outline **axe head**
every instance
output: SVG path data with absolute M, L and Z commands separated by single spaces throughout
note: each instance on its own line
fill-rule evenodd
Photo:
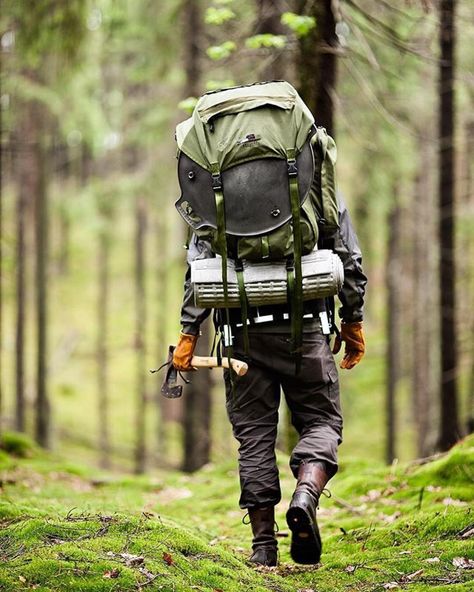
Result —
M 178 375 L 177 371 L 172 362 L 175 346 L 169 345 L 168 356 L 167 362 L 168 364 L 165 377 L 163 384 L 161 388 L 161 393 L 164 397 L 172 399 L 181 397 L 183 386 L 177 384 Z

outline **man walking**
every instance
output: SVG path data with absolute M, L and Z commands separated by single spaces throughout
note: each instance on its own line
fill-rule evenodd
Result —
M 282 499 L 275 454 L 280 390 L 284 393 L 299 438 L 290 458 L 291 469 L 298 482 L 286 515 L 288 525 L 292 532 L 291 555 L 295 562 L 303 564 L 319 563 L 322 546 L 316 518 L 316 512 L 321 494 L 328 481 L 337 471 L 337 449 L 342 440 L 342 420 L 340 404 L 338 375 L 333 355 L 345 344 L 345 352 L 340 367 L 350 371 L 364 356 L 365 346 L 362 325 L 366 277 L 363 272 L 360 248 L 344 201 L 338 198 L 339 226 L 332 235 L 324 234 L 319 247 L 331 248 L 341 258 L 344 269 L 344 284 L 338 296 L 342 305 L 339 312 L 342 323 L 331 352 L 329 341 L 327 315 L 328 299 L 317 299 L 304 302 L 301 348 L 299 352 L 299 371 L 295 373 L 295 361 L 291 346 L 290 305 L 262 306 L 248 309 L 248 348 L 247 352 L 240 310 L 230 309 L 230 324 L 233 337 L 233 356 L 249 362 L 249 373 L 232 381 L 229 372 L 225 370 L 226 404 L 234 435 L 239 443 L 240 507 L 248 510 L 253 534 L 251 563 L 272 566 L 277 565 L 277 542 L 274 530 L 274 507 Z M 181 371 L 192 370 L 191 361 L 201 325 L 211 310 L 195 306 L 189 268 L 185 282 L 181 320 L 182 330 L 173 358 L 174 366 Z M 188 249 L 188 265 L 194 260 L 215 257 L 210 243 L 193 235 Z M 330 325 L 334 326 L 334 319 L 330 319 Z

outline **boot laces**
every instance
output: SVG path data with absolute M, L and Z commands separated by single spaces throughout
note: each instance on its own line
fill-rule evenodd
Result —
M 250 525 L 250 519 L 249 512 L 245 512 L 247 513 L 242 517 L 241 523 L 245 525 Z M 276 520 L 274 522 L 274 531 L 276 535 L 279 531 L 280 532 L 279 526 Z

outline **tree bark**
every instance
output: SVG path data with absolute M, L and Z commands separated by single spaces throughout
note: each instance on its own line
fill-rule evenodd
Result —
M 256 34 L 263 34 L 268 33 L 274 35 L 282 35 L 286 33 L 281 22 L 281 15 L 283 14 L 285 7 L 283 0 L 257 0 L 257 11 Z M 278 50 L 273 48 L 269 53 L 268 59 L 263 60 L 263 66 L 260 77 L 263 80 L 274 80 L 285 79 L 286 63 L 286 59 L 287 52 L 284 50 Z
M 440 450 L 447 450 L 460 439 L 461 433 L 458 416 L 457 371 L 457 337 L 455 323 L 456 313 L 455 280 L 456 274 L 455 263 L 454 224 L 455 178 L 454 164 L 455 160 L 454 136 L 455 130 L 455 97 L 454 88 L 456 31 L 455 22 L 456 0 L 441 0 L 439 12 L 439 35 L 440 51 L 439 74 L 439 229 L 440 263 L 439 286 L 440 296 L 441 356 L 441 417 L 439 444 Z
M 399 285 L 401 274 L 401 255 L 400 244 L 401 222 L 401 208 L 399 202 L 399 188 L 394 187 L 394 203 L 388 218 L 388 239 L 386 268 L 387 307 L 387 380 L 386 403 L 386 463 L 391 464 L 396 457 L 396 438 L 397 428 L 396 401 L 400 375 L 400 353 L 401 349 L 400 338 L 400 300 Z
M 412 376 L 413 408 L 416 430 L 416 445 L 418 457 L 426 457 L 432 454 L 435 440 L 432 436 L 433 426 L 433 403 L 436 399 L 433 377 L 433 344 L 435 340 L 435 319 L 430 320 L 427 311 L 436 310 L 433 295 L 429 287 L 433 285 L 434 279 L 432 253 L 432 246 L 435 239 L 433 229 L 433 203 L 432 164 L 429 139 L 424 137 L 419 146 L 420 161 L 420 169 L 416 180 L 413 210 L 414 215 L 413 240 L 413 292 L 412 296 L 413 308 L 413 363 Z
M 3 122 L 3 107 L 0 103 L 0 436 L 2 435 L 3 425 L 3 344 L 3 284 L 3 199 L 3 192 L 4 152 L 5 148 Z M 3 58 L 0 51 L 0 97 L 3 97 L 3 82 L 4 68 Z
M 184 456 L 182 470 L 186 472 L 194 472 L 210 461 L 211 440 L 212 385 L 211 370 L 201 369 L 189 375 L 191 382 L 187 387 L 185 395 L 183 428 L 184 432 Z M 211 327 L 211 323 L 209 319 L 202 325 L 202 333 L 196 348 L 196 355 L 209 355 L 209 350 Z
M 337 55 L 338 41 L 335 30 L 336 26 L 336 20 L 333 8 L 334 4 L 333 0 L 322 0 L 309 3 L 306 0 L 298 0 L 298 6 L 300 14 L 307 14 L 306 10 L 309 4 L 309 15 L 316 19 L 316 25 L 308 34 L 300 40 L 299 71 L 300 78 L 299 89 L 301 95 L 315 117 L 317 125 L 325 127 L 329 134 L 334 137 L 335 133 L 334 124 L 334 103 L 333 99 L 337 81 Z
M 98 376 L 98 397 L 99 461 L 102 468 L 110 468 L 110 453 L 108 399 L 108 350 L 107 346 L 108 328 L 108 315 L 109 293 L 110 275 L 109 271 L 110 249 L 109 220 L 106 212 L 103 218 L 103 227 L 100 232 L 99 239 L 98 266 L 98 281 L 99 289 L 97 315 L 97 347 L 96 352 Z
M 466 126 L 466 157 L 465 190 L 464 194 L 468 211 L 474 211 L 474 188 L 473 177 L 474 155 L 474 120 L 470 120 Z M 471 338 L 474 334 L 474 314 L 471 304 L 474 298 L 474 271 L 472 268 L 472 262 L 474 259 L 474 245 L 471 236 L 465 251 L 467 258 L 469 268 L 468 275 L 469 281 L 467 287 L 467 298 L 466 302 L 468 310 L 468 334 Z M 474 433 L 474 355 L 472 351 L 470 353 L 470 371 L 468 385 L 468 409 L 466 426 L 468 434 Z
M 209 461 L 211 443 L 210 422 L 212 407 L 212 384 L 210 371 L 205 370 L 194 373 L 191 377 L 192 383 L 186 387 L 184 407 L 183 427 L 184 447 L 183 471 L 191 472 L 197 470 Z M 185 50 L 186 70 L 186 87 L 185 91 L 188 96 L 197 96 L 199 92 L 201 75 L 201 66 L 199 58 L 199 46 L 202 33 L 202 21 L 201 8 L 199 0 L 187 0 L 184 5 L 184 16 L 187 34 Z M 209 344 L 209 331 L 206 326 L 199 342 L 198 351 L 208 356 Z
M 169 238 L 167 228 L 166 210 L 160 212 L 156 225 L 157 249 L 157 300 L 158 304 L 157 323 L 157 366 L 161 365 L 166 359 L 168 350 L 167 339 L 168 299 L 168 293 L 167 286 L 169 273 L 168 272 L 168 250 L 167 246 Z M 168 452 L 167 431 L 167 425 L 169 420 L 170 402 L 172 405 L 176 401 L 169 401 L 161 395 L 161 381 L 156 382 L 156 402 L 158 414 L 157 435 L 157 450 L 160 461 L 166 458 Z
M 25 426 L 25 327 L 26 308 L 25 277 L 26 253 L 25 227 L 28 197 L 34 195 L 35 179 L 35 166 L 32 160 L 33 152 L 30 146 L 23 143 L 19 150 L 17 172 L 18 184 L 16 218 L 16 322 L 15 349 L 15 429 L 24 432 Z M 21 133 L 22 138 L 26 137 Z M 23 121 L 23 126 L 27 122 Z M 25 109 L 25 118 L 27 111 Z
M 146 213 L 146 204 L 144 198 L 140 196 L 136 199 L 135 218 L 135 282 L 136 316 L 135 342 L 136 358 L 136 385 L 137 401 L 135 425 L 136 429 L 135 462 L 135 473 L 140 474 L 144 472 L 146 459 L 146 440 L 145 436 L 146 420 L 145 416 L 146 412 L 146 315 L 145 262 Z
M 47 343 L 48 313 L 47 309 L 48 301 L 48 279 L 47 275 L 48 253 L 48 205 L 46 183 L 46 163 L 45 152 L 43 147 L 44 133 L 41 129 L 35 129 L 36 135 L 32 137 L 34 157 L 36 167 L 37 183 L 35 194 L 35 238 L 36 260 L 35 274 L 36 292 L 37 355 L 37 387 L 36 410 L 36 439 L 41 446 L 48 448 L 50 444 L 50 406 L 47 388 L 47 364 L 48 354 Z M 38 123 L 44 115 L 39 109 L 35 114 L 35 119 Z

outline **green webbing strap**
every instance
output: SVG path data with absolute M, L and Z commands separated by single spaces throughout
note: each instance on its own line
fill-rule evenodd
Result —
M 270 249 L 268 236 L 266 235 L 265 235 L 261 237 L 261 247 L 262 259 L 268 258 L 270 254 Z
M 225 313 L 226 323 L 230 332 L 230 315 L 228 305 L 228 286 L 227 263 L 227 243 L 225 229 L 225 212 L 224 197 L 220 172 L 218 162 L 211 164 L 212 184 L 215 197 L 217 225 L 217 241 L 218 251 L 220 252 L 222 261 L 222 272 L 224 295 Z M 230 361 L 232 354 L 232 346 L 227 347 L 227 355 L 229 363 L 229 374 L 233 390 L 234 381 Z
M 291 209 L 292 213 L 294 248 L 294 285 L 289 284 L 289 288 L 291 300 L 291 322 L 293 349 L 296 356 L 296 374 L 300 371 L 301 360 L 302 335 L 303 323 L 303 300 L 301 259 L 302 253 L 302 242 L 300 218 L 300 201 L 298 183 L 298 171 L 296 165 L 296 153 L 295 149 L 287 149 L 287 158 Z
M 247 356 L 249 355 L 249 344 L 248 327 L 247 323 L 248 319 L 248 303 L 245 289 L 245 285 L 243 269 L 242 262 L 238 260 L 235 268 L 238 282 L 239 294 L 241 309 L 241 318 L 243 326 L 244 351 Z

